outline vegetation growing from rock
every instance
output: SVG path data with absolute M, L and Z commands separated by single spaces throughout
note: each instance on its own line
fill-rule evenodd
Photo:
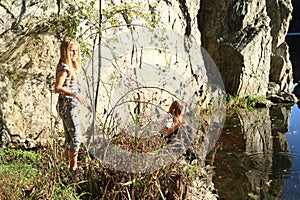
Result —
M 266 96 L 260 95 L 250 95 L 247 97 L 242 98 L 242 97 L 237 96 L 227 95 L 227 107 L 230 109 L 237 109 L 235 110 L 241 109 L 245 109 L 252 110 L 257 108 L 266 107 L 268 103 L 268 101 L 266 98 Z
M 80 156 L 80 164 L 85 171 L 71 178 L 64 166 L 62 141 L 56 136 L 61 135 L 55 126 L 56 119 L 51 112 L 48 129 L 41 130 L 46 136 L 50 136 L 47 142 L 28 150 L 20 146 L 1 149 L 1 158 L 0 177 L 4 181 L 0 181 L 0 198 L 21 199 L 93 199 L 97 198 L 120 199 L 168 199 L 203 196 L 208 195 L 211 199 L 216 197 L 216 192 L 211 184 L 210 174 L 203 168 L 204 164 L 196 161 L 192 163 L 183 157 L 169 165 L 151 173 L 125 173 L 113 170 L 102 165 L 100 161 L 91 157 L 83 145 Z M 77 37 L 83 48 L 83 54 L 88 57 L 92 57 L 94 47 L 101 42 L 102 33 L 106 31 L 127 29 L 132 30 L 137 26 L 141 26 L 154 30 L 160 21 L 154 6 L 137 3 L 135 5 L 126 3 L 122 5 L 108 4 L 107 9 L 100 9 L 101 14 L 99 19 L 99 11 L 94 7 L 96 0 L 89 3 L 81 2 L 72 13 L 65 15 L 52 15 L 32 25 L 31 29 L 21 32 L 27 38 L 26 42 L 19 40 L 25 46 L 19 50 L 18 58 L 24 56 L 27 61 L 26 65 L 22 67 L 14 66 L 4 69 L 3 73 L 8 79 L 13 90 L 22 90 L 22 87 L 28 87 L 32 94 L 33 98 L 41 98 L 40 94 L 45 92 L 45 96 L 51 92 L 51 102 L 54 95 L 52 90 L 54 77 L 51 71 L 55 70 L 55 60 L 51 65 L 52 69 L 48 69 L 48 75 L 43 74 L 42 69 L 51 64 L 38 64 L 40 71 L 35 72 L 32 67 L 39 61 L 42 54 L 48 47 L 59 49 L 54 45 L 44 46 L 44 37 L 51 37 L 56 42 L 65 37 Z M 30 122 L 35 121 L 29 115 L 21 122 L 25 127 L 26 137 L 33 133 L 27 133 Z M 27 105 L 20 99 L 14 99 L 15 104 L 23 111 Z M 9 62 L 14 60 L 13 56 L 7 54 L 8 61 L 4 65 L 11 66 Z M 138 141 L 130 141 L 132 146 L 136 145 Z M 29 137 L 24 144 L 30 146 Z M 39 105 L 33 103 L 33 107 L 37 109 Z M 30 129 L 31 132 L 41 132 L 34 129 Z M 52 101 L 49 110 L 53 110 Z M 208 125 L 204 123 L 203 130 Z M 84 27 L 83 31 L 78 27 Z M 125 139 L 119 136 L 119 140 Z M 13 49 L 7 52 L 12 53 Z M 35 85 L 40 86 L 34 89 Z
M 6 128 L 11 129 L 22 136 L 36 138 L 42 134 L 47 137 L 60 134 L 55 128 L 56 116 L 52 112 L 54 95 L 52 91 L 57 54 L 58 44 L 61 38 L 69 36 L 79 38 L 84 56 L 91 58 L 93 49 L 99 44 L 103 32 L 112 31 L 119 31 L 125 29 L 132 30 L 137 26 L 142 26 L 150 29 L 156 27 L 160 20 L 156 13 L 156 6 L 137 2 L 134 4 L 126 3 L 119 5 L 113 3 L 107 4 L 107 8 L 98 10 L 94 8 L 99 1 L 82 2 L 84 1 L 55 1 L 59 5 L 58 13 L 44 16 L 37 20 L 25 20 L 31 13 L 24 15 L 26 6 L 32 6 L 32 2 L 24 1 L 25 5 L 20 6 L 16 16 L 5 7 L 6 2 L 2 2 L 0 8 L 4 8 L 9 17 L 4 15 L 3 19 L 8 19 L 12 16 L 15 21 L 1 35 L 6 42 L 1 51 L 0 86 L 1 120 L 8 119 Z M 130 199 L 134 198 L 145 199 L 150 197 L 163 199 L 170 197 L 187 197 L 188 191 L 194 197 L 204 197 L 208 193 L 208 200 L 216 197 L 210 177 L 205 171 L 202 163 L 195 163 L 191 165 L 183 159 L 153 173 L 145 174 L 127 174 L 108 169 L 97 160 L 91 158 L 84 148 L 80 161 L 85 171 L 73 180 L 69 178 L 60 162 L 63 158 L 59 139 L 51 138 L 53 142 L 32 151 L 25 151 L 21 148 L 1 150 L 0 185 L 0 197 L 17 198 L 47 198 L 52 199 L 100 198 L 104 197 Z M 268 24 L 270 20 L 266 11 L 265 2 L 257 4 L 259 14 L 247 13 L 238 14 L 240 9 L 251 7 L 257 2 L 236 1 L 230 5 L 219 3 L 214 7 L 223 12 L 213 12 L 212 1 L 203 1 L 200 12 L 199 5 L 187 8 L 189 2 L 179 1 L 178 9 L 182 11 L 182 15 L 171 11 L 168 15 L 173 28 L 182 26 L 184 34 L 198 39 L 198 34 L 193 35 L 193 29 L 200 29 L 203 44 L 214 44 L 213 53 L 224 59 L 217 59 L 226 71 L 224 80 L 230 83 L 234 83 L 234 87 L 228 89 L 235 92 L 243 82 L 248 82 L 252 92 L 257 92 L 257 79 L 263 75 L 264 87 L 268 82 L 270 53 L 278 54 L 278 58 L 274 58 L 272 71 L 277 71 L 280 75 L 273 78 L 275 82 L 282 76 L 285 81 L 281 85 L 288 85 L 290 81 L 289 74 L 280 74 L 285 68 L 277 70 L 277 64 L 283 60 L 287 64 L 286 49 L 281 40 L 273 44 L 275 48 L 270 52 L 271 41 L 277 41 L 275 33 L 279 32 Z M 261 103 L 256 97 L 249 96 L 246 100 L 235 97 L 229 97 L 229 107 L 240 107 L 252 109 Z M 252 43 L 246 35 L 253 35 L 251 28 L 238 26 L 242 24 L 254 25 L 255 30 L 254 34 L 258 33 Z M 273 11 L 274 15 L 271 20 L 277 24 L 288 21 L 289 13 L 284 11 L 283 19 L 273 20 L 277 13 Z M 258 59 L 256 64 L 252 64 L 251 55 L 264 55 L 264 59 Z M 226 39 L 235 38 L 235 41 L 222 42 L 218 33 L 225 33 Z M 248 19 L 253 19 L 257 22 L 263 22 L 263 26 L 252 23 L 242 23 Z M 271 40 L 269 29 L 272 29 L 275 40 Z M 245 75 L 233 82 L 231 77 L 240 77 L 240 73 Z M 167 1 L 160 1 L 171 7 L 173 2 Z M 198 21 L 190 15 L 197 11 Z M 201 128 L 205 129 L 209 120 L 203 120 L 204 124 Z M 269 9 L 277 1 L 269 1 Z M 223 24 L 230 24 L 223 32 Z M 245 88 L 242 92 L 249 94 L 245 83 Z M 228 12 L 235 10 L 239 11 L 229 15 Z M 248 76 L 255 81 L 246 81 Z M 60 7 L 62 3 L 66 3 L 64 9 Z M 234 46 L 241 43 L 240 38 L 244 38 L 241 45 Z M 244 44 L 246 51 L 240 49 Z M 281 8 L 288 11 L 288 6 Z M 284 31 L 280 31 L 280 35 L 284 35 Z M 267 91 L 265 86 L 262 91 Z M 194 182 L 198 187 L 194 187 Z

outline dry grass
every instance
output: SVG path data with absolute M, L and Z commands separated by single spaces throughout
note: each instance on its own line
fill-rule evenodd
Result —
M 186 193 L 187 184 L 189 183 L 189 178 L 186 172 L 179 164 L 175 163 L 150 173 L 127 173 L 114 170 L 102 166 L 99 160 L 92 158 L 84 148 L 80 149 L 79 163 L 84 169 L 84 173 L 78 173 L 73 177 L 69 176 L 65 167 L 63 152 L 63 148 L 56 141 L 50 145 L 46 146 L 40 146 L 34 149 L 26 150 L 19 146 L 14 148 L 0 149 L 1 154 L 0 167 L 0 199 L 96 199 L 183 199 Z

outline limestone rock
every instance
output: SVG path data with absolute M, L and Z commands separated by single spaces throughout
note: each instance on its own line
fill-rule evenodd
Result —
M 288 49 L 284 41 L 288 28 L 291 17 L 292 6 L 290 1 L 280 1 L 276 0 L 266 1 L 247 1 L 239 0 L 228 2 L 223 1 L 213 2 L 207 0 L 203 0 L 201 4 L 198 23 L 202 35 L 201 40 L 204 47 L 212 56 L 220 70 L 225 86 L 227 92 L 234 95 L 245 96 L 253 94 L 260 94 L 265 95 L 267 92 L 268 84 L 270 80 L 281 84 L 281 91 L 290 92 L 289 86 L 293 83 L 292 78 L 291 64 L 289 60 Z
M 0 54 L 0 99 L 1 105 L 0 109 L 3 114 L 1 118 L 6 121 L 6 125 L 12 134 L 17 134 L 23 138 L 35 138 L 38 133 L 43 130 L 50 130 L 50 127 L 54 125 L 56 96 L 52 93 L 55 67 L 58 60 L 58 42 L 54 35 L 49 34 L 49 29 L 40 25 L 43 21 L 48 19 L 52 15 L 58 14 L 59 6 L 56 2 L 44 1 L 16 1 L 2 1 L 0 5 L 0 13 L 1 19 L 6 19 L 0 21 L 0 47 L 1 45 Z
M 287 93 L 292 82 L 291 69 L 288 53 L 288 48 L 284 41 L 291 15 L 291 3 L 287 0 L 256 0 L 252 1 L 238 0 L 233 1 L 187 0 L 166 0 L 162 1 L 147 1 L 151 4 L 156 4 L 159 13 L 166 27 L 182 35 L 186 52 L 190 53 L 195 45 L 202 45 L 212 57 L 219 68 L 228 93 L 236 95 L 245 96 L 252 94 L 267 94 L 268 86 L 271 81 L 278 85 L 277 95 L 283 91 Z M 55 79 L 55 69 L 58 59 L 59 32 L 58 27 L 48 27 L 47 20 L 54 16 L 75 16 L 81 0 L 47 1 L 2 0 L 0 4 L 0 109 L 1 123 L 5 121 L 5 127 L 13 134 L 19 135 L 31 148 L 36 142 L 31 139 L 36 139 L 41 135 L 48 136 L 56 125 L 57 117 L 55 106 L 57 99 L 57 95 L 53 93 L 53 86 Z M 194 189 L 190 192 L 190 196 L 197 194 L 197 198 L 203 194 L 208 193 L 208 199 L 217 198 L 213 185 L 195 183 Z M 208 94 L 201 94 L 208 98 L 203 100 L 209 102 L 212 97 Z M 253 139 L 248 146 L 252 148 L 251 144 L 262 143 Z M 115 0 L 110 2 L 121 3 L 121 1 Z M 208 72 L 214 74 L 210 69 L 206 68 Z M 204 89 L 199 87 L 199 94 Z M 211 182 L 212 178 L 210 176 L 207 182 Z M 85 28 L 82 23 L 81 29 Z M 116 33 L 113 29 L 111 33 Z
M 235 95 L 246 96 L 253 94 L 267 94 L 268 86 L 271 81 L 279 85 L 278 96 L 282 92 L 289 93 L 289 87 L 292 82 L 291 69 L 288 52 L 288 47 L 284 41 L 291 15 L 291 4 L 288 0 L 252 1 L 237 0 L 229 2 L 217 1 L 169 0 L 171 1 L 149 1 L 148 3 L 156 6 L 161 19 L 168 29 L 172 29 L 184 37 L 184 45 L 187 52 L 191 51 L 194 45 L 202 45 L 212 57 L 219 68 L 224 83 L 228 92 Z M 14 1 L 3 0 L 0 5 L 0 47 L 0 85 L 1 91 L 0 96 L 2 117 L 7 123 L 7 127 L 13 132 L 25 137 L 37 135 L 41 130 L 49 130 L 53 127 L 56 120 L 56 113 L 55 109 L 56 95 L 52 93 L 55 67 L 58 60 L 58 32 L 45 25 L 48 19 L 54 16 L 76 16 L 77 9 L 80 1 L 67 0 L 63 1 Z M 204 100 L 208 102 L 212 97 L 208 94 L 203 94 Z M 110 1 L 117 4 L 122 1 Z M 82 23 L 80 28 L 85 29 Z M 201 88 L 198 92 L 203 92 Z

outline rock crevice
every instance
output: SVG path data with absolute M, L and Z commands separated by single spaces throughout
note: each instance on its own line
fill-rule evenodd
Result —
M 289 58 L 288 48 L 285 42 L 285 39 L 291 18 L 292 9 L 292 5 L 290 1 L 280 1 L 276 0 L 266 1 L 246 1 L 238 0 L 229 2 L 221 1 L 213 3 L 207 0 L 202 0 L 199 14 L 199 29 L 201 33 L 201 41 L 203 46 L 211 55 L 218 66 L 224 82 L 226 90 L 229 94 L 245 97 L 256 94 L 265 95 L 269 94 L 269 83 L 274 82 L 279 85 L 279 89 L 274 93 L 291 93 L 290 89 L 293 82 L 292 75 L 292 67 Z
M 207 0 L 197 1 L 189 0 L 185 1 L 165 0 L 155 2 L 162 21 L 167 27 L 184 36 L 185 50 L 189 51 L 193 44 L 201 44 L 214 60 L 221 74 L 227 92 L 233 95 L 246 96 L 257 94 L 265 95 L 269 94 L 277 95 L 290 93 L 290 87 L 293 81 L 291 63 L 289 59 L 288 47 L 285 42 L 285 38 L 291 17 L 292 6 L 289 0 L 263 0 L 247 1 L 243 0 L 227 1 L 213 1 Z M 45 127 L 53 126 L 48 123 L 55 121 L 51 109 L 55 108 L 55 102 L 52 91 L 55 67 L 58 60 L 58 41 L 57 34 L 44 23 L 53 16 L 68 17 L 76 12 L 80 1 L 63 0 L 49 1 L 0 1 L 0 65 L 1 111 L 3 116 L 12 132 L 24 136 L 28 133 L 38 133 Z

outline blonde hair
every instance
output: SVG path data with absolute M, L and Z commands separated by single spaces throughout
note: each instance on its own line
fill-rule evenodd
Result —
M 184 109 L 184 105 L 180 102 L 181 101 L 175 100 L 171 105 L 169 109 L 169 113 L 173 115 L 173 116 L 177 116 L 181 115 Z
M 75 80 L 77 79 L 74 69 L 80 69 L 81 57 L 81 52 L 79 43 L 74 39 L 70 38 L 66 38 L 61 42 L 60 49 L 60 59 L 58 64 L 57 67 L 60 67 L 63 63 L 69 66 L 70 72 L 69 76 Z M 76 45 L 78 48 L 78 53 L 77 60 L 74 62 L 71 61 L 70 55 L 70 51 L 71 45 Z

